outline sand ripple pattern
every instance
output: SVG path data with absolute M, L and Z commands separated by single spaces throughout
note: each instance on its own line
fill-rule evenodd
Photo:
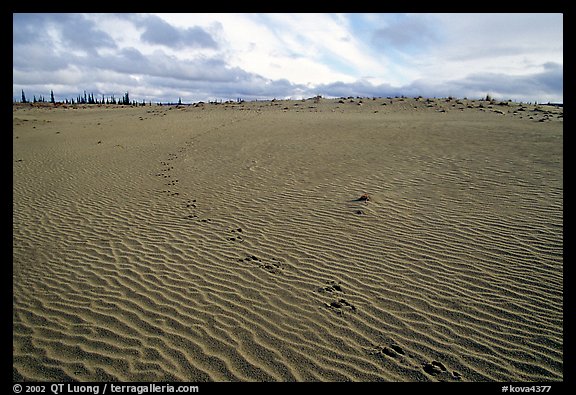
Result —
M 562 127 L 518 120 L 503 130 L 495 114 L 464 122 L 434 114 L 416 119 L 338 114 L 290 114 L 254 109 L 250 111 L 189 109 L 139 123 L 148 134 L 167 124 L 168 130 L 119 152 L 114 135 L 86 149 L 73 150 L 57 145 L 30 153 L 14 166 L 14 378 L 18 380 L 227 381 L 539 381 L 562 380 L 563 187 L 562 182 Z M 370 202 L 356 200 L 364 192 L 371 194 Z

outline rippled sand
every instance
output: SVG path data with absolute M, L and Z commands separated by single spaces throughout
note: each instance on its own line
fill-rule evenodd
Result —
M 358 99 L 256 102 L 182 107 L 90 108 L 13 107 L 13 376 L 15 380 L 228 381 L 563 381 L 563 125 L 561 108 L 473 101 Z M 367 192 L 369 201 L 358 199 Z

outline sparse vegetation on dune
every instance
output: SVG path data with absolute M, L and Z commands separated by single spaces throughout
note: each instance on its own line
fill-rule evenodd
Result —
M 258 99 L 248 99 L 238 98 L 234 100 L 213 99 L 206 102 L 210 104 L 240 104 L 250 102 L 277 104 L 281 102 L 297 101 L 304 102 L 309 101 L 317 104 L 334 102 L 339 104 L 352 103 L 360 106 L 369 100 L 373 101 L 385 100 L 384 105 L 396 102 L 406 102 L 410 100 L 425 103 L 428 107 L 432 107 L 434 103 L 439 102 L 450 103 L 454 106 L 467 104 L 470 108 L 474 103 L 482 109 L 489 105 L 509 106 L 513 104 L 522 105 L 522 104 L 537 105 L 538 101 L 532 102 L 513 101 L 509 99 L 497 99 L 489 94 L 472 100 L 466 97 L 458 98 L 454 96 L 440 97 L 424 97 L 420 95 L 410 98 L 406 96 L 378 96 L 364 97 L 360 96 L 334 97 L 328 98 L 319 94 L 312 97 L 300 99 L 281 99 L 273 98 L 268 100 Z M 50 90 L 50 99 L 48 100 L 42 95 L 34 95 L 31 101 L 22 89 L 20 101 L 14 100 L 12 104 L 24 104 L 33 105 L 37 104 L 68 105 L 98 105 L 147 106 L 152 106 L 153 101 L 149 99 L 132 100 L 128 91 L 120 98 L 116 98 L 114 94 L 97 96 L 92 93 L 85 91 L 74 98 L 55 99 L 54 91 Z M 185 103 L 180 96 L 177 101 L 168 101 L 164 102 L 154 100 L 154 104 L 160 106 L 195 106 L 206 103 L 202 101 Z M 549 103 L 545 104 L 562 107 L 561 103 Z

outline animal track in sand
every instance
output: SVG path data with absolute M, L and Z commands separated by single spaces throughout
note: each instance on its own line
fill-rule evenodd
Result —
M 423 370 L 427 373 L 431 375 L 437 375 L 448 370 L 446 368 L 441 362 L 435 361 L 425 363 L 423 366 Z
M 380 201 L 379 198 L 367 193 L 363 193 L 362 195 L 355 199 L 351 199 L 346 202 L 349 209 L 353 210 L 352 212 L 357 215 L 362 216 L 368 215 L 369 212 L 373 214 L 373 209 L 368 206 L 378 205 Z
M 230 242 L 231 241 L 243 242 L 244 240 L 241 234 L 243 232 L 242 228 L 234 228 L 236 229 L 229 230 L 229 232 L 234 234 L 234 235 L 227 238 Z
M 371 355 L 375 355 L 380 357 L 384 357 L 386 355 L 390 357 L 398 359 L 406 355 L 402 347 L 397 344 L 393 343 L 389 346 L 383 346 L 379 345 L 377 346 L 369 352 Z
M 326 282 L 327 285 L 323 287 L 318 288 L 317 292 L 326 292 L 330 293 L 337 292 L 344 292 L 340 284 L 342 283 L 338 282 L 332 280 Z
M 239 262 L 252 263 L 250 264 L 256 265 L 260 268 L 274 274 L 280 273 L 283 269 L 283 265 L 278 259 L 272 258 L 269 260 L 263 260 L 259 258 L 254 255 L 248 255 L 247 257 L 238 259 Z
M 194 209 L 197 207 L 195 203 L 196 203 L 196 199 L 192 199 L 194 200 L 187 200 L 187 202 L 185 204 L 185 208 L 190 209 Z M 195 214 L 189 214 L 184 217 L 187 219 L 193 219 L 199 217 Z
M 450 372 L 446 366 L 441 362 L 434 360 L 420 364 L 413 360 L 414 356 L 408 354 L 400 345 L 393 341 L 390 345 L 378 345 L 369 350 L 368 354 L 372 355 L 378 358 L 383 359 L 391 358 L 396 361 L 403 364 L 407 364 L 417 368 L 419 367 L 427 374 L 441 381 L 458 381 L 462 380 L 462 376 L 459 372 L 455 371 Z
M 356 311 L 356 307 L 346 300 L 342 298 L 338 299 L 329 303 L 325 303 L 325 307 L 326 307 L 331 310 L 340 315 L 341 315 L 346 311 L 350 311 L 354 312 Z
M 459 381 L 462 379 L 462 375 L 458 372 L 454 370 L 451 374 L 444 364 L 438 361 L 434 360 L 432 362 L 428 362 L 423 365 L 423 370 L 428 374 L 438 378 L 439 380 L 444 381 L 456 380 Z
M 158 177 L 162 177 L 165 181 L 164 186 L 170 187 L 160 191 L 170 197 L 177 197 L 182 200 L 182 205 L 185 211 L 188 211 L 181 218 L 188 220 L 198 220 L 205 223 L 210 222 L 210 219 L 205 219 L 199 220 L 198 215 L 195 209 L 197 209 L 197 199 L 186 199 L 185 194 L 175 189 L 179 186 L 179 180 L 172 177 L 171 173 L 174 168 L 170 162 L 179 157 L 173 153 L 167 153 L 167 159 L 160 161 L 161 168 L 159 173 L 154 174 Z
M 355 306 L 347 300 L 341 297 L 335 299 L 331 298 L 321 304 L 325 307 L 339 315 L 341 315 L 347 312 L 357 312 L 356 306 Z M 314 292 L 330 295 L 333 297 L 345 293 L 343 288 L 341 282 L 337 282 L 333 280 L 328 280 L 322 287 L 318 287 Z

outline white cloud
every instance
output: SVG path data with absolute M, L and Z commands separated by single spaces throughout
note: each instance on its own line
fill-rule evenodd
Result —
M 305 26 L 293 26 L 288 18 L 271 15 L 236 15 L 232 16 L 221 16 L 219 21 L 224 27 L 224 38 L 228 44 L 225 51 L 227 60 L 247 71 L 258 74 L 270 79 L 286 78 L 295 83 L 303 84 L 341 79 L 351 80 L 350 76 L 332 69 L 329 65 L 321 62 L 318 58 L 320 54 L 309 39 L 304 39 L 304 35 L 309 36 L 311 32 L 305 30 Z M 228 17 L 235 21 L 227 21 Z
M 477 88 L 493 92 L 501 85 L 503 94 L 535 101 L 538 95 L 562 100 L 563 22 L 560 14 L 200 14 L 14 14 L 13 37 L 13 87 L 15 98 L 19 97 L 20 89 L 70 85 L 71 89 L 99 89 L 105 92 L 107 84 L 122 92 L 129 89 L 157 100 L 175 100 L 168 89 L 202 100 L 202 95 L 243 95 L 260 98 L 315 94 L 321 89 L 356 96 L 419 91 L 433 96 L 467 94 Z M 38 31 L 46 32 L 39 37 L 33 33 Z
M 443 26 L 442 39 L 438 46 L 433 50 L 431 61 L 424 70 L 433 73 L 442 79 L 464 78 L 468 74 L 483 72 L 501 72 L 512 75 L 523 75 L 533 73 L 537 67 L 548 61 L 562 63 L 563 38 L 562 33 L 562 15 L 552 14 L 440 14 L 435 16 L 438 25 Z
M 282 72 L 291 74 L 295 80 L 301 83 L 313 81 L 317 83 L 327 83 L 333 81 L 354 81 L 358 76 L 382 74 L 384 70 L 383 65 L 374 54 L 365 51 L 363 44 L 356 39 L 343 18 L 337 15 L 321 14 L 274 14 L 267 16 L 265 24 L 274 27 L 273 31 L 284 53 L 280 59 L 286 66 L 282 68 Z M 289 56 L 295 53 L 299 56 Z

